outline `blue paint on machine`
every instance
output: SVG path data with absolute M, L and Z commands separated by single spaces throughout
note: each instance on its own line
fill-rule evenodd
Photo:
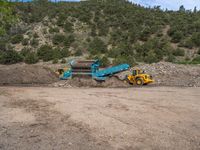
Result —
M 84 76 L 84 75 L 91 76 L 93 79 L 98 80 L 105 81 L 107 77 L 112 76 L 117 73 L 127 70 L 130 68 L 130 65 L 126 64 L 122 64 L 115 66 L 110 67 L 103 69 L 99 69 L 100 65 L 100 64 L 99 60 L 74 60 L 70 62 L 70 64 L 71 68 L 63 73 L 62 77 L 59 79 L 64 80 L 66 80 L 72 78 L 72 77 L 77 75 Z

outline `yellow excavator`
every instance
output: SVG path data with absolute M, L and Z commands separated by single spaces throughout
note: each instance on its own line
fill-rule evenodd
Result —
M 131 74 L 127 75 L 127 79 L 130 84 L 142 85 L 146 85 L 150 83 L 152 83 L 155 81 L 153 80 L 151 75 L 145 73 L 143 70 L 139 69 L 135 69 L 131 71 Z

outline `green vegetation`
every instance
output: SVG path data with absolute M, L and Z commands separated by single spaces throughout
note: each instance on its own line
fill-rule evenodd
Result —
M 0 18 L 0 36 L 2 36 L 6 34 L 8 30 L 14 22 L 16 22 L 17 17 L 16 16 L 13 12 L 13 6 L 5 0 L 0 0 L 0 15 L 1 13 Z
M 94 39 L 91 43 L 90 41 L 89 48 L 88 49 L 90 53 L 96 55 L 94 54 L 99 54 L 107 52 L 106 51 L 106 46 L 104 42 L 100 39 L 98 38 L 94 38 Z
M 11 38 L 11 42 L 12 44 L 16 44 L 20 43 L 23 39 L 23 35 L 19 34 L 17 35 L 16 35 Z
M 58 60 L 71 55 L 80 56 L 86 53 L 93 58 L 96 56 L 101 60 L 103 65 L 107 65 L 112 62 L 116 64 L 125 63 L 134 64 L 138 62 L 152 63 L 162 61 L 177 62 L 177 60 L 184 60 L 187 56 L 187 51 L 195 51 L 194 58 L 185 61 L 190 62 L 198 62 L 198 57 L 200 53 L 195 50 L 200 48 L 200 11 L 196 10 L 194 12 L 187 10 L 181 6 L 179 11 L 162 11 L 159 7 L 149 8 L 144 8 L 124 0 L 114 0 L 100 1 L 96 0 L 82 1 L 77 3 L 65 2 L 52 3 L 45 0 L 39 0 L 27 3 L 16 2 L 11 4 L 1 0 L 0 11 L 3 15 L 3 18 L 0 18 L 0 47 L 1 59 L 10 49 L 10 44 L 14 50 L 17 43 L 21 43 L 24 48 L 30 47 L 38 52 L 35 54 L 28 52 L 30 58 L 36 57 L 44 61 L 48 61 L 52 60 L 55 64 Z M 19 25 L 15 27 L 14 22 L 17 15 L 21 24 L 26 24 L 27 28 Z M 43 37 L 38 30 L 34 29 L 35 24 L 41 26 Z M 26 61 L 26 59 L 25 50 L 22 50 L 21 54 Z M 45 45 L 41 45 L 40 39 L 45 42 Z
M 28 53 L 26 56 L 24 61 L 26 62 L 24 63 L 30 64 L 34 64 L 38 62 L 38 60 L 39 60 L 37 55 L 36 54 L 36 53 L 30 52 L 32 53 Z
M 5 64 L 12 64 L 16 63 L 21 62 L 23 61 L 23 57 L 17 52 L 13 50 L 8 50 L 10 51 L 2 52 L 0 55 L 0 63 Z

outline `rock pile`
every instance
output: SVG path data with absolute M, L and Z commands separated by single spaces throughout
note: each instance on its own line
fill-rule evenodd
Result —
M 158 62 L 160 63 L 148 64 L 138 65 L 137 67 L 142 69 L 153 76 L 156 85 L 171 86 L 196 87 L 200 87 L 200 66 L 194 65 L 184 65 L 174 64 L 166 62 Z

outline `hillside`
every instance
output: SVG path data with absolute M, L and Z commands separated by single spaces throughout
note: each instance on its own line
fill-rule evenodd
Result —
M 125 63 L 134 64 L 140 62 L 150 63 L 162 61 L 166 61 L 180 63 L 200 63 L 200 11 L 194 10 L 193 12 L 186 10 L 182 6 L 178 12 L 168 11 L 162 11 L 159 7 L 151 8 L 145 8 L 123 0 L 116 0 L 100 1 L 94 0 L 72 3 L 68 2 L 52 3 L 42 0 L 26 3 L 12 3 L 12 14 L 17 18 L 15 22 L 6 26 L 4 34 L 0 34 L 0 62 L 4 64 L 14 63 L 24 61 L 27 63 L 35 63 L 39 60 L 48 61 L 53 60 L 53 63 L 56 63 L 63 58 L 71 56 L 83 56 L 89 59 L 94 58 L 100 58 L 105 66 L 111 63 Z M 3 22 L 8 22 L 4 20 L 0 20 Z M 61 62 L 65 62 L 64 58 Z

